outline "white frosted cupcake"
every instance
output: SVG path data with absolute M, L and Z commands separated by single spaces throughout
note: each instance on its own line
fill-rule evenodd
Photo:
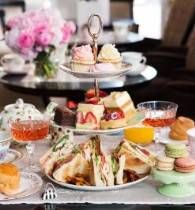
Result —
M 91 46 L 89 45 L 81 45 L 83 46 L 75 47 L 72 50 L 72 60 L 71 62 L 72 70 L 82 72 L 88 72 L 91 66 L 95 64 L 94 57 Z
M 115 46 L 111 44 L 105 44 L 101 49 L 98 56 L 98 62 L 103 63 L 112 63 L 114 65 L 116 69 L 120 69 L 121 67 L 121 63 L 122 59 L 120 54 L 116 47 Z

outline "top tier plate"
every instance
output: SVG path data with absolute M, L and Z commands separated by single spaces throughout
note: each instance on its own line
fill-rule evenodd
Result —
M 89 65 L 89 70 L 84 72 L 78 71 L 75 70 L 71 68 L 71 63 L 67 63 L 60 65 L 60 69 L 78 78 L 90 78 L 97 79 L 113 77 L 118 77 L 123 75 L 130 71 L 132 65 L 128 63 L 122 62 L 121 68 L 113 71 L 106 70 L 106 69 L 100 72 L 101 71 L 90 71 L 90 69 L 92 66 L 93 65 Z

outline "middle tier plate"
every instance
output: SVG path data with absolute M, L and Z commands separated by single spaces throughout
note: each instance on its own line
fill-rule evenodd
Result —
M 88 78 L 99 79 L 103 78 L 116 77 L 121 76 L 125 74 L 131 70 L 131 67 L 132 65 L 128 63 L 122 62 L 121 67 L 120 69 L 112 70 L 108 71 L 110 70 L 106 69 L 101 71 L 92 71 L 94 65 L 88 65 L 88 70 L 84 71 L 77 71 L 76 69 L 72 69 L 71 67 L 71 63 L 67 63 L 63 64 L 60 65 L 60 69 L 78 78 Z
M 144 120 L 144 114 L 139 112 L 137 112 L 128 122 L 126 126 L 112 129 L 99 129 L 95 130 L 85 129 L 80 129 L 73 127 L 68 127 L 66 128 L 72 131 L 77 134 L 82 134 L 86 135 L 88 134 L 92 135 L 97 134 L 111 134 L 118 133 L 122 131 L 127 128 L 136 126 Z M 53 126 L 55 126 L 54 124 Z

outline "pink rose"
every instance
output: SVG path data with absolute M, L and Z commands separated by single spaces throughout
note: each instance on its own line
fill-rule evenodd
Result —
M 70 21 L 66 23 L 65 26 L 69 28 L 72 34 L 75 33 L 76 29 L 76 27 L 74 23 L 75 22 Z
M 47 46 L 51 43 L 53 36 L 54 35 L 48 32 L 42 32 L 44 33 L 40 33 L 37 37 L 37 43 L 42 46 Z
M 22 32 L 19 36 L 18 40 L 18 44 L 19 48 L 32 48 L 34 44 L 34 38 L 30 32 Z
M 69 42 L 70 39 L 72 35 L 76 30 L 76 27 L 74 23 L 70 21 L 70 22 L 65 23 L 63 28 L 62 29 L 63 36 L 62 41 L 62 42 L 66 43 Z

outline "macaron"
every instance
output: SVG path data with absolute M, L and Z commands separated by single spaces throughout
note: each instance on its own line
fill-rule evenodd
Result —
M 174 163 L 175 159 L 173 158 L 168 157 L 164 156 L 158 156 L 157 158 L 157 162 L 156 167 L 158 170 L 165 171 L 169 171 L 174 169 Z
M 187 149 L 185 144 L 167 144 L 165 147 L 165 152 L 166 156 L 173 158 L 177 158 L 189 156 L 188 155 Z
M 177 172 L 188 173 L 195 172 L 195 160 L 190 157 L 182 157 L 184 158 L 179 158 L 175 160 L 175 167 L 174 167 Z

